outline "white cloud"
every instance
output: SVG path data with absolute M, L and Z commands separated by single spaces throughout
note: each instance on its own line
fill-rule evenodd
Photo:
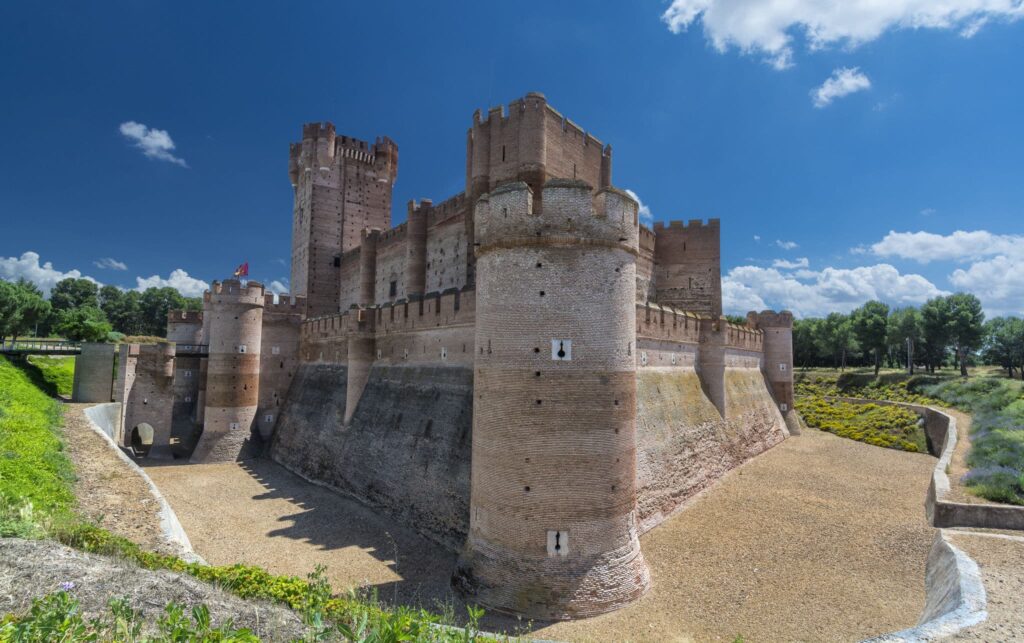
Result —
M 822 85 L 811 92 L 815 107 L 823 108 L 831 104 L 835 99 L 843 97 L 853 93 L 870 89 L 871 85 L 870 79 L 856 67 L 852 68 L 838 68 L 833 71 L 832 76 L 825 80 Z
M 802 34 L 812 51 L 839 44 L 851 48 L 876 39 L 887 31 L 901 29 L 958 29 L 962 37 L 972 37 L 990 19 L 1016 20 L 1024 17 L 1024 4 L 1019 0 L 674 0 L 661 17 L 673 33 L 682 33 L 700 20 L 705 35 L 719 53 L 735 47 L 745 54 L 763 55 L 777 70 L 792 66 L 794 34 Z
M 279 280 L 272 280 L 266 288 L 266 290 L 275 294 L 289 294 L 290 290 L 289 291 L 288 279 L 283 278 Z
M 1011 256 L 1024 257 L 1024 236 L 1016 235 L 998 235 L 984 230 L 972 231 L 958 230 L 947 236 L 923 231 L 913 232 L 899 232 L 891 231 L 879 242 L 872 245 L 871 250 L 875 255 L 914 260 L 924 265 L 932 261 L 955 260 L 975 260 L 1000 254 Z
M 755 241 L 756 242 L 760 242 L 761 238 L 761 236 L 759 235 L 754 235 L 753 238 Z
M 85 276 L 78 270 L 71 270 L 64 272 L 54 269 L 51 262 L 39 263 L 40 255 L 32 251 L 22 253 L 21 257 L 0 257 L 0 277 L 12 281 L 23 278 L 34 284 L 48 296 L 53 286 L 58 282 L 66 278 L 83 278 L 99 283 L 91 277 Z
M 782 259 L 778 259 L 774 260 L 772 266 L 778 269 L 795 270 L 809 267 L 809 259 L 805 257 L 803 258 L 799 258 L 795 261 L 790 261 Z
M 723 306 L 727 312 L 741 314 L 753 309 L 775 308 L 792 310 L 798 317 L 821 316 L 834 311 L 848 312 L 868 300 L 878 299 L 894 305 L 919 305 L 928 299 L 946 293 L 921 275 L 901 273 L 894 267 L 886 263 L 849 269 L 827 268 L 821 271 L 801 270 L 797 273 L 785 274 L 774 268 L 764 268 L 756 266 L 739 266 L 729 271 L 723 278 Z
M 790 241 L 776 240 L 776 245 L 781 248 L 785 250 L 791 250 L 797 248 L 798 246 L 797 242 Z
M 956 269 L 949 277 L 951 283 L 958 289 L 975 293 L 982 301 L 988 315 L 1024 315 L 1024 256 L 1010 257 L 999 255 L 990 259 L 974 263 L 966 269 Z
M 172 271 L 167 279 L 154 275 L 147 278 L 136 277 L 137 286 L 136 290 L 143 291 L 152 287 L 160 288 L 165 287 L 172 287 L 179 291 L 185 297 L 199 297 L 210 287 L 207 282 L 191 277 L 184 269 L 177 269 Z
M 95 266 L 101 269 L 109 269 L 122 271 L 127 270 L 127 266 L 125 263 L 109 257 L 106 257 L 93 262 Z
M 170 162 L 188 168 L 188 164 L 184 160 L 171 153 L 175 148 L 175 144 L 167 131 L 148 127 L 143 124 L 132 121 L 126 121 L 119 126 L 120 133 L 133 142 L 135 146 L 141 150 L 146 157 Z
M 920 214 L 923 216 L 930 216 L 934 215 L 937 211 L 936 209 L 928 207 L 929 208 L 924 208 L 920 210 Z
M 653 215 L 649 207 L 645 204 L 642 201 L 635 191 L 626 189 L 627 194 L 637 201 L 638 205 L 638 214 L 641 223 L 648 225 L 653 224 Z

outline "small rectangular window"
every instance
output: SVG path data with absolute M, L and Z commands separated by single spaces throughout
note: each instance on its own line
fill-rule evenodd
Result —
M 787 364 L 783 363 L 780 363 L 779 366 L 779 370 L 785 372 L 787 369 Z
M 266 423 L 272 423 L 274 418 L 273 414 L 266 414 L 264 419 Z
M 231 422 L 230 424 L 229 422 L 229 430 L 238 430 L 239 428 L 239 423 L 235 422 Z
M 271 351 L 273 355 L 278 355 L 280 352 L 280 347 L 278 346 L 272 346 L 272 350 Z
M 238 346 L 238 351 L 241 355 L 242 354 L 246 353 L 247 347 L 243 344 Z
M 396 296 L 397 292 L 397 281 L 391 281 L 389 285 L 389 296 L 392 297 Z

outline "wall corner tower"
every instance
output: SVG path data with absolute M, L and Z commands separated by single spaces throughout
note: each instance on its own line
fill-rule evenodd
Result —
M 526 182 L 506 183 L 476 202 L 477 284 L 470 516 L 470 534 L 452 582 L 484 605 L 541 619 L 579 618 L 613 610 L 643 595 L 651 580 L 639 546 L 636 510 L 636 422 L 635 282 L 638 236 L 637 203 L 620 191 L 607 187 L 594 194 L 588 184 L 568 178 L 545 182 L 540 201 Z M 533 211 L 536 202 L 543 202 L 543 212 Z

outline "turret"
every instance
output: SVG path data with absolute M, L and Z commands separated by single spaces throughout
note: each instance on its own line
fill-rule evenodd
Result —
M 763 365 L 765 375 L 775 400 L 781 412 L 786 413 L 793 409 L 794 400 L 793 367 L 793 344 L 792 340 L 793 314 L 788 311 L 775 312 L 766 310 L 759 313 L 751 311 L 747 316 L 749 326 L 763 331 L 764 360 Z
M 204 323 L 209 327 L 204 420 L 204 429 L 191 459 L 194 463 L 233 461 L 250 452 L 249 447 L 255 425 L 258 403 L 264 287 L 256 282 L 242 283 L 234 278 L 222 282 L 213 282 L 209 297 L 205 297 Z
M 379 228 L 367 228 L 361 231 L 361 240 L 359 260 L 360 276 L 359 302 L 360 306 L 373 306 L 375 302 L 377 251 L 378 240 L 381 232 Z
M 615 609 L 641 596 L 649 586 L 649 573 L 639 546 L 636 512 L 636 456 L 635 265 L 638 242 L 637 202 L 611 187 L 592 194 L 592 187 L 580 181 L 552 180 L 543 186 L 543 211 L 534 211 L 534 193 L 526 183 L 508 183 L 483 196 L 476 205 L 477 279 L 470 530 L 453 582 L 483 605 L 544 620 L 586 617 Z
M 422 297 L 426 290 L 427 225 L 430 211 L 432 207 L 432 201 L 424 198 L 419 205 L 412 201 L 408 202 L 406 243 L 407 253 L 405 271 L 405 288 L 407 297 L 411 299 Z

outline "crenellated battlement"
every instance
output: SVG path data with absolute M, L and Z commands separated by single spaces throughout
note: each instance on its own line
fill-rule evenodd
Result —
M 682 229 L 692 230 L 691 231 L 705 228 L 715 230 L 720 229 L 720 219 L 712 218 L 706 221 L 699 219 L 692 219 L 688 221 L 676 220 L 672 220 L 668 222 L 659 221 L 654 223 L 654 234 L 667 230 Z
M 177 323 L 188 324 L 202 323 L 203 319 L 203 312 L 199 311 L 187 310 L 173 309 L 168 311 L 168 316 L 167 320 L 169 324 Z
M 725 338 L 725 347 L 735 348 L 752 351 L 763 352 L 764 346 L 764 335 L 763 331 L 731 323 L 727 323 L 724 327 Z
M 787 328 L 791 329 L 793 325 L 793 316 L 792 312 L 785 310 L 777 312 L 769 310 L 759 312 L 753 311 L 747 313 L 748 325 L 758 329 L 770 328 Z
M 683 311 L 667 305 L 662 305 L 652 302 L 637 302 L 636 307 L 636 334 L 638 338 L 662 340 L 697 344 L 700 340 L 701 325 L 709 320 L 691 312 Z
M 382 246 L 404 240 L 407 235 L 408 222 L 404 222 L 397 226 L 385 230 L 381 230 L 378 237 L 378 245 Z
M 265 313 L 273 313 L 295 315 L 300 315 L 304 313 L 306 302 L 306 297 L 287 294 L 281 294 L 265 293 L 264 298 L 264 305 Z
M 236 279 L 230 279 L 222 281 L 214 281 L 211 286 L 211 290 L 204 293 L 204 302 L 211 303 L 229 303 L 234 302 L 260 306 L 264 304 L 265 288 L 261 283 L 253 281 L 243 282 Z
M 534 192 L 526 183 L 518 182 L 501 185 L 479 199 L 474 212 L 478 255 L 491 246 L 522 245 L 556 245 L 573 241 L 606 245 L 617 245 L 636 253 L 638 246 L 638 204 L 626 193 L 614 188 L 603 188 L 594 193 L 592 187 L 584 182 L 570 179 L 552 179 L 543 185 L 541 211 L 534 212 Z

